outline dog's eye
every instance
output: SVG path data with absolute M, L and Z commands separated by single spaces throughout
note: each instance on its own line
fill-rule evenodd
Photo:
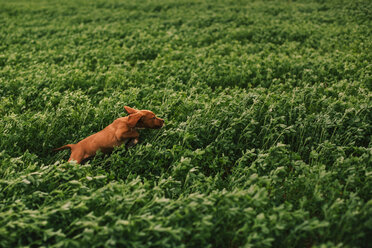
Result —
M 156 119 L 155 115 L 152 119 Z

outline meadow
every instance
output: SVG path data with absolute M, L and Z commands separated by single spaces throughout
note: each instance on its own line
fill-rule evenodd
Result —
M 124 0 L 0 1 L 0 247 L 368 247 L 372 233 L 372 38 L 372 2 L 367 0 L 349 1 L 336 0 L 324 1 L 183 0 L 135 1 Z M 124 105 L 140 109 L 150 109 L 166 121 L 162 130 L 141 130 L 140 144 L 132 148 L 119 147 L 110 155 L 99 154 L 82 165 L 67 162 L 69 151 L 54 153 L 53 148 L 78 141 L 102 129 L 118 117 L 125 116 Z

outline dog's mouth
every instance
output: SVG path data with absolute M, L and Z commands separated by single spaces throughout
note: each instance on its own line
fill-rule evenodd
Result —
M 162 121 L 158 123 L 151 125 L 152 126 L 145 124 L 147 123 L 142 122 L 142 120 L 140 120 L 137 124 L 135 128 L 138 130 L 149 128 L 150 129 L 161 129 L 164 125 L 164 121 Z
M 165 125 L 162 123 L 157 125 L 156 125 L 150 128 L 153 129 L 160 129 Z
M 161 120 L 161 123 L 159 124 L 159 128 L 162 128 L 165 124 L 164 120 Z

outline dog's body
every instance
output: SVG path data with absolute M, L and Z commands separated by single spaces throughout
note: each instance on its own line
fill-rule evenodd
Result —
M 162 127 L 164 123 L 164 119 L 157 118 L 153 112 L 146 110 L 136 110 L 126 106 L 123 108 L 128 112 L 129 116 L 119 118 L 102 130 L 86 138 L 75 144 L 69 144 L 56 149 L 55 151 L 66 149 L 71 149 L 71 155 L 68 161 L 74 160 L 79 164 L 84 160 L 95 155 L 98 150 L 102 151 L 104 153 L 108 153 L 112 151 L 114 147 L 119 146 L 125 143 L 132 146 L 138 143 L 139 134 L 137 130 L 143 128 L 157 129 Z

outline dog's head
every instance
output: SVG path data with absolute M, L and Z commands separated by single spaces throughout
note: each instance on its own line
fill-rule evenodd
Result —
M 127 106 L 123 106 L 129 115 L 128 118 L 128 126 L 132 128 L 144 128 L 157 129 L 161 128 L 164 124 L 164 120 L 157 117 L 156 116 L 152 111 L 146 110 L 138 110 L 131 108 Z

